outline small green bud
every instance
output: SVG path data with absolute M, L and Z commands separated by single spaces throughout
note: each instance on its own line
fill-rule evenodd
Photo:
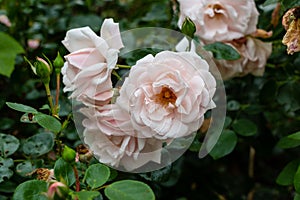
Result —
M 34 64 L 34 68 L 36 69 L 36 73 L 41 79 L 44 84 L 48 84 L 50 81 L 50 76 L 52 72 L 52 68 L 50 64 L 49 66 L 49 63 L 44 60 L 44 59 L 37 57 L 37 61 Z
M 192 20 L 190 18 L 186 17 L 185 20 L 182 25 L 182 33 L 183 33 L 189 37 L 192 38 L 194 37 L 194 33 L 196 32 L 196 27 Z
M 60 74 L 61 70 L 62 66 L 63 68 L 64 62 L 64 61 L 59 52 L 58 51 L 57 56 L 53 62 L 53 65 L 55 69 L 55 73 L 58 74 Z
M 62 154 L 62 158 L 67 162 L 71 163 L 75 161 L 76 154 L 75 150 L 74 150 L 66 145 L 65 144 Z

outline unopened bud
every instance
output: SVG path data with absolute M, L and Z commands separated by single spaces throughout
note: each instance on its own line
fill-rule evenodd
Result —
M 67 199 L 69 191 L 69 189 L 64 183 L 55 181 L 55 182 L 50 185 L 47 192 L 47 196 L 49 200 L 63 200 Z
M 52 72 L 52 68 L 50 64 L 43 59 L 39 57 L 37 57 L 37 61 L 34 64 L 35 70 L 36 68 L 36 73 L 41 79 L 44 84 L 48 84 L 50 81 L 50 76 Z
M 191 19 L 187 17 L 183 23 L 182 26 L 182 30 L 181 28 L 182 33 L 186 35 L 191 38 L 195 37 L 194 36 L 195 31 L 196 33 L 196 27 L 195 25 Z
M 58 51 L 57 56 L 53 62 L 53 65 L 55 69 L 55 73 L 58 74 L 60 74 L 61 70 L 62 66 L 63 68 L 64 62 L 64 61 L 59 52 Z
M 75 150 L 74 150 L 66 145 L 65 145 L 62 153 L 62 157 L 65 161 L 70 163 L 75 162 L 76 153 Z

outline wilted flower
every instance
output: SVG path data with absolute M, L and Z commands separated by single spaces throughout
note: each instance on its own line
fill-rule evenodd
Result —
M 240 0 L 236 1 L 228 0 L 202 0 L 198 1 L 184 0 L 179 0 L 180 6 L 180 17 L 178 23 L 179 27 L 182 28 L 182 25 L 186 17 L 190 18 L 196 26 L 196 34 L 199 38 L 208 42 L 221 41 L 228 41 L 239 38 L 252 33 L 256 31 L 256 27 L 259 13 L 258 12 L 254 0 Z
M 72 92 L 70 97 L 80 101 L 87 105 L 102 105 L 108 103 L 112 97 L 113 93 L 112 89 L 111 74 L 112 70 L 114 69 L 117 62 L 119 50 L 123 45 L 120 35 L 118 23 L 114 23 L 112 19 L 105 19 L 101 28 L 101 37 L 97 36 L 89 27 L 79 28 L 68 31 L 65 38 L 62 42 L 71 53 L 65 57 L 66 61 L 64 67 L 62 68 L 63 80 L 65 85 L 64 92 Z
M 85 128 L 83 135 L 85 144 L 87 144 L 94 155 L 98 158 L 100 162 L 116 167 L 123 166 L 126 170 L 131 171 L 138 168 L 151 161 L 158 163 L 160 163 L 161 149 L 164 141 L 152 139 L 140 138 L 136 137 L 136 132 L 133 128 L 130 119 L 129 113 L 123 110 L 117 104 L 110 104 L 95 108 L 90 107 L 84 108 L 81 111 L 87 118 L 83 120 L 83 125 Z
M 92 152 L 89 148 L 82 144 L 79 144 L 76 148 L 76 155 L 75 162 L 87 162 L 93 157 L 93 153 Z
M 38 180 L 42 180 L 48 182 L 53 181 L 51 180 L 55 180 L 54 171 L 53 169 L 41 168 L 37 168 L 39 169 L 36 169 L 32 172 L 27 175 L 36 175 Z
M 284 15 L 282 20 L 282 24 L 287 31 L 282 41 L 283 45 L 287 45 L 287 52 L 288 54 L 292 54 L 300 51 L 300 7 L 296 7 L 287 11 Z
M 209 67 L 206 61 L 202 59 L 194 52 L 177 52 L 165 51 L 158 53 L 154 58 L 151 54 L 138 61 L 131 69 L 129 74 L 120 90 L 120 95 L 116 103 L 130 114 L 130 120 L 137 132 L 139 138 L 149 138 L 166 139 L 177 138 L 189 135 L 200 127 L 204 119 L 204 115 L 207 110 L 214 108 L 215 105 L 212 99 L 216 88 L 216 81 L 209 71 Z
M 272 43 L 267 43 L 255 38 L 248 36 L 231 42 L 226 44 L 230 45 L 240 53 L 241 57 L 240 59 L 231 61 L 227 60 L 215 60 L 215 64 L 216 63 L 221 74 L 223 79 L 227 79 L 232 78 L 238 76 L 242 76 L 246 75 L 250 73 L 256 76 L 262 76 L 264 72 L 267 60 L 270 55 L 272 51 Z

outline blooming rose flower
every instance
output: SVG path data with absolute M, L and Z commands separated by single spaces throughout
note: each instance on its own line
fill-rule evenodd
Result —
M 250 73 L 256 76 L 262 76 L 264 72 L 267 60 L 270 55 L 272 51 L 272 43 L 267 43 L 249 36 L 250 37 L 245 37 L 238 40 L 235 40 L 227 44 L 231 46 L 235 49 L 240 53 L 241 57 L 240 59 L 231 61 L 227 60 L 214 60 L 224 80 L 234 77 L 239 76 L 243 76 Z
M 186 17 L 188 17 L 193 21 L 196 26 L 196 32 L 195 34 L 204 40 L 212 42 L 217 41 L 228 41 L 242 37 L 245 35 L 250 34 L 256 31 L 256 26 L 258 19 L 259 14 L 256 8 L 254 0 L 240 0 L 236 1 L 228 0 L 201 0 L 197 1 L 193 0 L 179 0 L 180 8 L 180 15 L 178 23 L 180 29 Z
M 129 113 L 131 122 L 137 131 L 138 137 L 143 138 L 153 138 L 161 139 L 176 138 L 186 136 L 199 129 L 203 121 L 205 112 L 215 106 L 212 98 L 215 92 L 216 86 L 216 81 L 209 71 L 209 67 L 206 61 L 202 59 L 194 52 L 178 52 L 165 51 L 158 53 L 155 57 L 148 55 L 137 62 L 131 69 L 129 74 L 120 90 L 120 95 L 116 103 Z
M 73 29 L 67 32 L 65 39 L 62 42 L 64 45 L 71 53 L 65 57 L 66 61 L 64 67 L 62 68 L 63 80 L 65 85 L 64 92 L 71 91 L 72 93 L 70 97 L 82 102 L 87 105 L 102 105 L 109 102 L 113 94 L 112 90 L 111 75 L 112 70 L 114 69 L 117 62 L 119 50 L 123 45 L 120 35 L 118 23 L 114 23 L 112 19 L 105 19 L 101 28 L 101 37 L 97 36 L 89 27 L 79 28 Z
M 137 135 L 130 121 L 129 113 L 123 110 L 116 104 L 109 104 L 95 108 L 90 107 L 84 108 L 81 111 L 87 118 L 83 120 L 83 125 L 85 129 L 83 134 L 85 142 L 93 153 L 98 158 L 100 162 L 116 167 L 123 166 L 126 170 L 131 171 L 138 168 L 151 161 L 158 163 L 160 163 L 163 140 L 134 137 Z

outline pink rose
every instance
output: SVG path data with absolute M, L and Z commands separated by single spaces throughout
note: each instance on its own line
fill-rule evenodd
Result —
M 37 49 L 40 45 L 40 40 L 38 39 L 28 39 L 27 44 L 30 49 Z
M 232 61 L 224 60 L 214 60 L 224 80 L 234 77 L 238 76 L 242 76 L 246 75 L 250 73 L 256 76 L 262 76 L 264 72 L 266 63 L 268 58 L 271 54 L 272 50 L 272 43 L 267 43 L 249 36 L 249 37 L 242 38 L 238 40 L 235 40 L 229 43 L 225 43 L 236 49 L 240 53 L 241 57 L 240 59 Z
M 117 62 L 119 50 L 123 45 L 120 35 L 118 23 L 114 23 L 112 19 L 105 19 L 101 28 L 101 37 L 97 36 L 89 27 L 79 28 L 73 29 L 67 32 L 65 39 L 62 42 L 64 45 L 71 53 L 65 56 L 66 61 L 64 67 L 62 68 L 63 80 L 65 85 L 64 92 L 72 92 L 69 98 L 76 98 L 76 100 L 80 101 L 87 105 L 102 105 L 108 103 L 113 95 L 111 77 L 111 73 Z
M 132 171 L 142 166 L 151 161 L 158 163 L 160 163 L 162 146 L 164 141 L 154 139 L 138 138 L 134 136 L 137 135 L 130 122 L 130 118 L 129 113 L 123 110 L 117 104 L 108 104 L 97 108 L 90 107 L 81 109 L 81 111 L 87 118 L 83 120 L 83 125 L 85 129 L 83 133 L 84 141 L 89 147 L 93 154 L 98 158 L 100 162 L 116 167 L 124 167 L 125 170 Z
M 245 35 L 250 34 L 256 31 L 256 26 L 258 19 L 259 14 L 256 8 L 254 0 L 236 0 L 238 1 L 230 0 L 201 0 L 197 1 L 193 0 L 179 0 L 180 8 L 180 15 L 178 23 L 180 29 L 186 17 L 188 17 L 193 21 L 196 26 L 196 35 L 200 37 L 203 40 L 211 42 L 218 41 L 228 41 L 242 37 Z
M 209 67 L 206 61 L 202 59 L 194 52 L 178 52 L 164 51 L 159 53 L 155 57 L 149 55 L 138 61 L 131 69 L 129 74 L 120 90 L 120 95 L 117 100 L 117 104 L 130 114 L 130 120 L 133 126 L 137 131 L 138 137 L 143 138 L 171 139 L 186 136 L 200 128 L 204 118 L 204 114 L 207 110 L 212 109 L 215 105 L 212 99 L 216 88 L 216 81 L 209 71 Z
M 0 23 L 1 23 L 8 27 L 11 27 L 11 23 L 9 19 L 6 15 L 0 15 Z

